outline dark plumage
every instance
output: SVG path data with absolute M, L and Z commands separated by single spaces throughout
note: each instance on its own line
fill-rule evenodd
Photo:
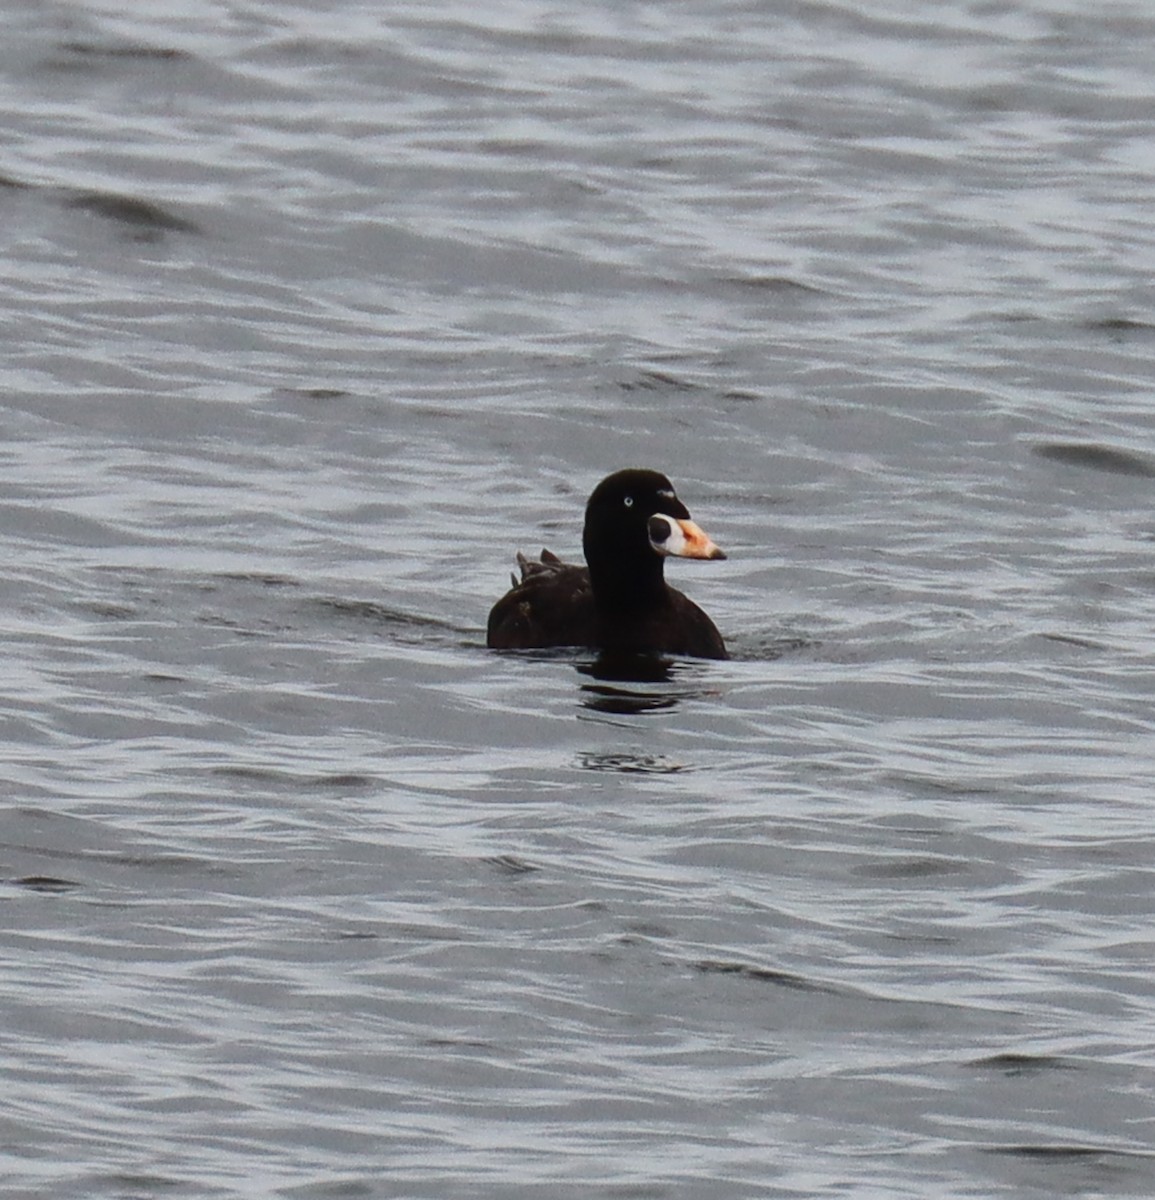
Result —
M 495 649 L 525 649 L 566 646 L 585 647 L 612 653 L 659 653 L 721 659 L 728 657 L 722 637 L 708 616 L 693 602 L 665 582 L 663 569 L 666 556 L 718 559 L 726 557 L 691 519 L 665 475 L 650 470 L 630 469 L 611 474 L 598 485 L 587 503 L 582 541 L 587 567 L 565 563 L 546 550 L 538 563 L 517 555 L 522 577 L 490 610 L 486 644 Z

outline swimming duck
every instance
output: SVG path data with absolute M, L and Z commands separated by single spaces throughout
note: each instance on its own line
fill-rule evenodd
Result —
M 665 654 L 727 659 L 724 641 L 711 619 L 696 604 L 664 581 L 664 562 L 668 556 L 723 560 L 726 556 L 692 519 L 666 476 L 653 470 L 625 469 L 606 477 L 593 491 L 586 506 L 583 545 L 587 567 L 566 563 L 545 549 L 537 563 L 517 554 L 521 577 L 513 576 L 513 586 L 493 607 L 488 618 L 487 645 L 498 650 L 555 647 L 584 647 L 614 654 Z

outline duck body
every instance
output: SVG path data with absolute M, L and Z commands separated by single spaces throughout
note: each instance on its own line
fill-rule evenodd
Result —
M 633 469 L 616 472 L 598 484 L 587 505 L 583 541 L 587 567 L 565 563 L 546 550 L 537 563 L 518 555 L 521 576 L 489 613 L 486 644 L 494 649 L 531 649 L 555 647 L 582 647 L 613 654 L 668 654 L 720 659 L 728 657 L 723 639 L 712 621 L 694 602 L 664 581 L 664 560 L 671 556 L 721 560 L 725 555 L 691 519 L 667 478 L 656 471 Z

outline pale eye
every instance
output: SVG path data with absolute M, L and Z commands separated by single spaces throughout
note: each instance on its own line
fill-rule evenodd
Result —
M 633 497 L 628 495 L 624 497 L 623 502 L 624 506 L 628 508 L 632 507 L 634 503 Z

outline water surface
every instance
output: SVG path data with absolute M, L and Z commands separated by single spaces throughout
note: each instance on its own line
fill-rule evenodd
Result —
M 0 490 L 6 783 L 0 817 L 6 1147 L 11 1194 L 68 1197 L 799 1197 L 1148 1196 L 1154 1191 L 1152 934 L 1155 459 L 1151 63 L 1155 21 L 1142 5 L 976 5 L 698 4 L 313 5 L 174 1 L 137 13 L 97 2 L 6 6 L 0 211 L 6 233 Z M 578 555 L 583 501 L 600 477 L 623 464 L 663 469 L 729 559 L 670 571 L 727 635 L 732 662 L 675 662 L 649 680 L 605 678 L 586 655 L 491 655 L 483 623 L 520 549 Z

